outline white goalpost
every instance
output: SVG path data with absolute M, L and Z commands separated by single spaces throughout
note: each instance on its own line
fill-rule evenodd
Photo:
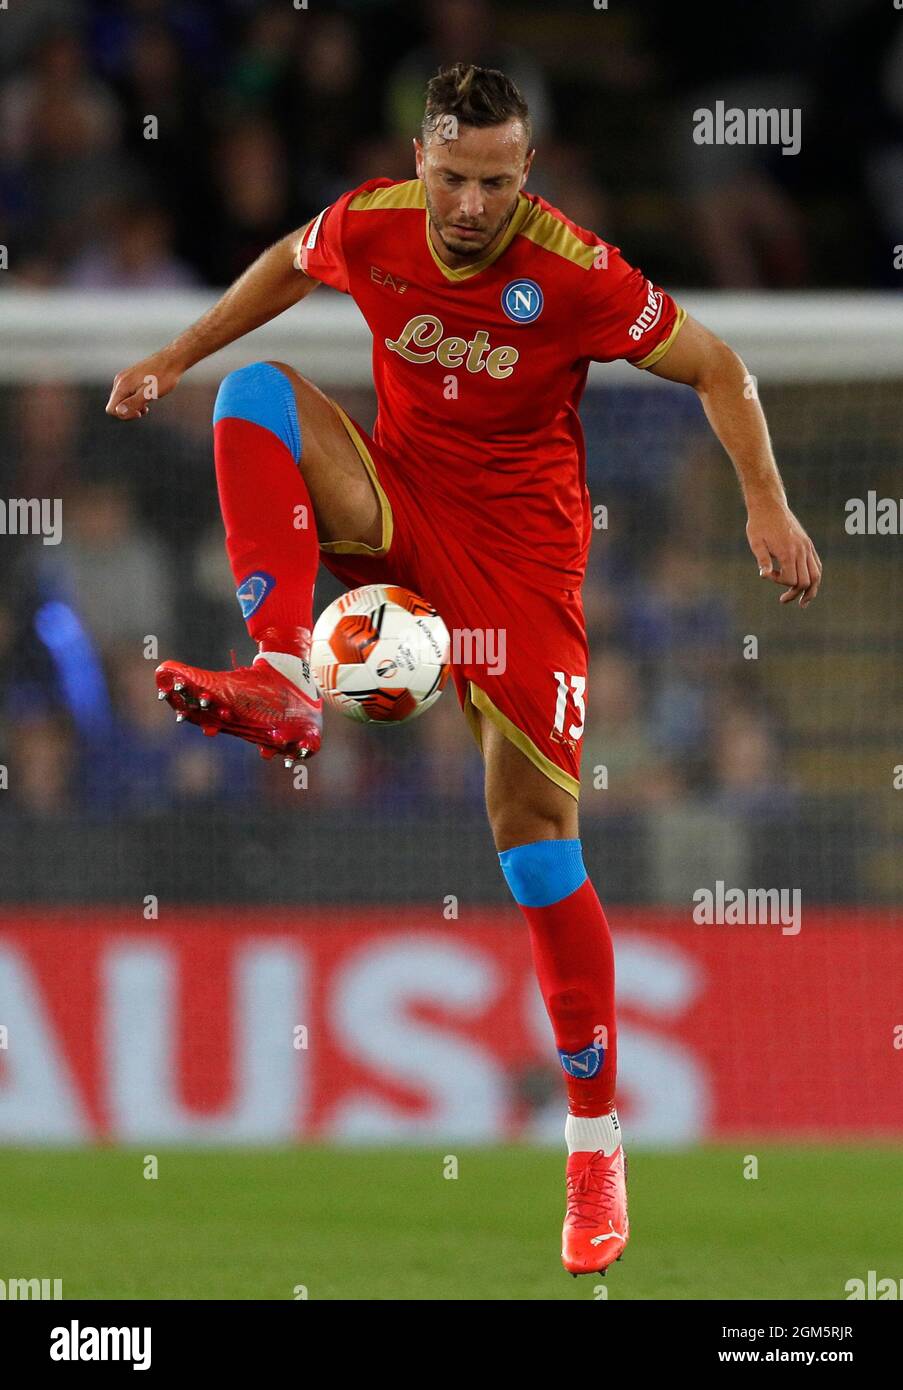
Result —
M 892 379 L 903 376 L 903 297 L 894 293 L 735 293 L 674 291 L 678 303 L 737 350 L 758 380 L 811 381 Z M 216 298 L 216 291 L 160 294 L 49 292 L 13 289 L 0 298 L 5 346 L 0 355 L 0 382 L 30 383 L 57 379 L 95 384 L 112 380 L 115 372 L 156 350 L 209 308 Z M 298 306 L 192 369 L 193 380 L 214 382 L 234 367 L 253 360 L 274 359 L 307 365 L 325 380 L 359 388 L 370 384 L 370 340 L 367 326 L 355 305 L 345 297 L 323 289 Z M 657 379 L 624 363 L 592 364 L 590 385 L 654 383 Z

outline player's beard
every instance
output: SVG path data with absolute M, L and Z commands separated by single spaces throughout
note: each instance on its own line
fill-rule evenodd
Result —
M 430 221 L 443 244 L 450 253 L 458 258 L 475 260 L 481 258 L 503 233 L 514 213 L 517 203 L 517 195 L 513 200 L 510 207 L 493 229 L 486 229 L 478 242 L 460 241 L 455 235 L 448 220 L 444 224 L 437 216 L 428 189 L 425 185 L 425 198 Z M 446 226 L 451 229 L 446 233 Z

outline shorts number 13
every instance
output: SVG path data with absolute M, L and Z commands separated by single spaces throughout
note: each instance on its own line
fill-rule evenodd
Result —
M 555 671 L 553 675 L 558 683 L 558 689 L 554 725 L 554 729 L 560 733 L 564 733 L 568 693 L 572 695 L 578 718 L 580 724 L 571 724 L 567 731 L 567 736 L 574 739 L 581 737 L 585 723 L 585 705 L 584 696 L 587 678 L 580 676 L 569 676 L 564 673 Z

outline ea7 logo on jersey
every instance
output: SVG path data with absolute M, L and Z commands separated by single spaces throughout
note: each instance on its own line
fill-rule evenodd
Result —
M 468 372 L 477 373 L 485 370 L 490 378 L 501 379 L 511 375 L 520 354 L 512 345 L 490 348 L 488 332 L 480 329 L 468 340 L 452 335 L 445 337 L 443 323 L 433 315 L 423 314 L 410 319 L 396 340 L 385 338 L 385 346 L 411 363 L 427 364 L 435 360 L 440 366 L 451 370 L 465 365 Z
M 663 297 L 661 291 L 653 289 L 652 282 L 647 280 L 648 290 L 646 305 L 628 331 L 629 337 L 636 342 L 648 331 L 658 323 L 663 311 Z
M 501 298 L 501 305 L 507 316 L 515 322 L 524 323 L 533 322 L 543 310 L 543 295 L 539 285 L 533 280 L 523 279 L 510 282 L 504 288 Z
M 404 294 L 408 287 L 408 283 L 404 281 L 392 276 L 390 272 L 384 270 L 374 265 L 370 265 L 370 279 L 375 283 L 383 287 L 390 288 L 400 294 Z

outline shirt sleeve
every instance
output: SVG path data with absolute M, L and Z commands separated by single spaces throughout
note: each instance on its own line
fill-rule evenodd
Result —
M 350 293 L 347 267 L 343 245 L 343 229 L 345 209 L 350 193 L 326 208 L 307 224 L 299 238 L 294 259 L 295 267 L 311 277 L 344 293 Z
M 596 252 L 595 264 L 588 270 L 589 286 L 581 316 L 582 338 L 581 356 L 602 362 L 625 359 L 641 369 L 652 366 L 664 355 L 686 317 L 686 313 L 669 295 L 623 258 L 618 248 L 600 242 Z

